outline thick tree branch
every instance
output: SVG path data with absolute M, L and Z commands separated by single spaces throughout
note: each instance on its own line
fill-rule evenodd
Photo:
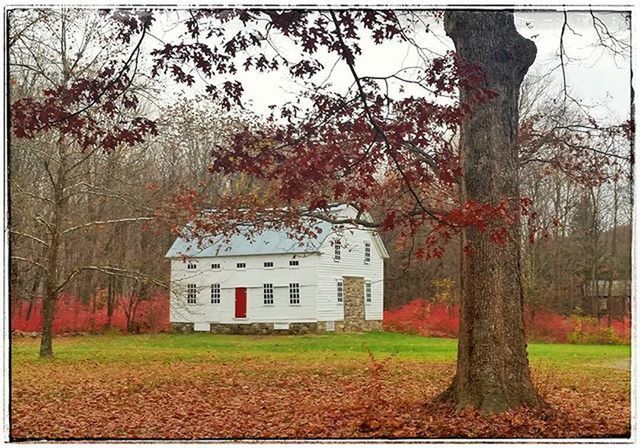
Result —
M 124 218 L 118 219 L 99 221 L 95 221 L 86 223 L 71 227 L 66 229 L 61 232 L 62 235 L 82 229 L 90 227 L 103 225 L 110 224 L 130 222 L 135 222 L 150 221 L 158 218 L 151 216 L 147 216 L 145 217 Z
M 346 62 L 357 86 L 360 98 L 368 120 L 374 128 L 376 132 L 376 137 L 379 136 L 383 138 L 387 150 L 387 154 L 393 161 L 396 168 L 401 175 L 407 187 L 417 203 L 423 211 L 433 219 L 437 221 L 441 221 L 439 217 L 435 215 L 432 211 L 425 207 L 420 198 L 412 186 L 405 172 L 396 157 L 389 141 L 384 131 L 379 124 L 374 118 L 368 105 L 367 98 L 362 85 L 361 80 L 355 69 L 353 55 L 346 45 L 342 36 L 339 23 L 334 11 L 330 9 L 330 14 L 335 27 L 336 35 L 342 49 L 342 55 Z
M 70 272 L 60 284 L 56 288 L 56 293 L 60 292 L 74 278 L 81 273 L 87 271 L 95 271 L 103 273 L 107 275 L 133 279 L 139 281 L 145 281 L 169 290 L 170 286 L 157 279 L 154 277 L 136 270 L 125 268 L 110 266 L 99 266 L 89 265 L 76 268 Z
M 18 256 L 12 255 L 10 259 L 22 261 L 36 266 L 44 270 L 45 271 L 47 270 L 45 266 L 33 260 Z
M 49 246 L 49 243 L 48 243 L 41 239 L 37 237 L 30 234 L 25 233 L 18 231 L 9 229 L 9 232 L 13 234 L 23 236 L 31 239 L 32 240 L 37 242 L 47 247 Z

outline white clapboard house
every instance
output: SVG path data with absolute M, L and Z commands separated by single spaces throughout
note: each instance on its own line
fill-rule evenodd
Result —
M 323 222 L 318 225 L 322 230 L 316 238 L 305 238 L 302 242 L 289 236 L 284 231 L 266 230 L 255 234 L 250 242 L 244 235 L 232 236 L 228 242 L 216 235 L 205 239 L 202 244 L 195 240 L 178 238 L 165 256 L 171 260 L 172 299 L 170 318 L 174 329 L 199 331 L 265 333 L 271 330 L 322 331 L 357 331 L 380 328 L 383 311 L 383 261 L 388 255 L 380 237 L 372 231 L 362 227 L 342 228 Z M 338 217 L 355 217 L 356 211 L 353 207 L 344 205 L 331 210 Z

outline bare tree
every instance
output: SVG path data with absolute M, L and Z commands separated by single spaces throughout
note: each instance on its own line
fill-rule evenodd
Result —
M 110 188 L 107 179 L 115 177 L 116 154 L 106 152 L 99 144 L 81 145 L 67 135 L 53 129 L 28 139 L 13 138 L 11 144 L 10 173 L 11 220 L 9 229 L 12 235 L 12 262 L 29 266 L 36 271 L 43 288 L 43 324 L 40 354 L 43 358 L 52 355 L 52 325 L 57 297 L 79 274 L 96 270 L 96 266 L 84 263 L 84 257 L 78 257 L 79 249 L 75 244 L 91 231 L 115 224 L 131 224 L 154 220 L 153 210 L 140 202 L 136 203 Z M 45 89 L 66 88 L 89 71 L 97 71 L 105 61 L 106 42 L 101 29 L 104 23 L 96 12 L 61 9 L 60 10 L 15 12 L 17 22 L 30 24 L 19 29 L 12 27 L 13 43 L 10 49 L 11 91 L 13 102 L 27 95 L 36 97 Z M 106 194 L 130 204 L 128 208 L 112 208 L 103 219 L 94 212 L 93 205 L 99 205 Z M 98 113 L 93 119 L 125 127 L 123 114 L 109 115 Z M 93 251 L 95 240 L 91 244 L 83 246 L 83 250 Z M 87 175 L 93 168 L 100 181 Z

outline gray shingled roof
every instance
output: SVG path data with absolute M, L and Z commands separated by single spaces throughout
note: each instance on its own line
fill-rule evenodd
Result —
M 165 256 L 171 258 L 184 256 L 196 258 L 201 257 L 233 256 L 242 255 L 259 255 L 289 253 L 307 253 L 316 252 L 332 231 L 332 227 L 330 223 L 323 221 L 313 225 L 323 230 L 315 238 L 305 237 L 300 241 L 287 235 L 287 231 L 265 230 L 255 235 L 251 242 L 243 235 L 233 235 L 227 244 L 223 235 L 219 235 L 203 239 L 202 243 L 197 239 L 177 238 Z

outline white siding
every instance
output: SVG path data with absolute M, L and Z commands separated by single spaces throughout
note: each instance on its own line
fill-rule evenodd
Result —
M 318 321 L 340 321 L 344 319 L 343 304 L 337 303 L 337 281 L 344 276 L 364 277 L 365 282 L 369 280 L 372 284 L 372 302 L 365 305 L 365 316 L 367 320 L 381 320 L 383 308 L 383 259 L 378 252 L 371 233 L 365 230 L 357 229 L 353 230 L 345 230 L 341 235 L 333 234 L 329 236 L 322 246 L 318 266 Z M 331 242 L 337 238 L 341 240 L 341 258 L 339 262 L 334 261 L 334 249 Z M 364 242 L 371 242 L 371 263 L 364 263 Z M 364 301 L 364 296 L 360 299 Z
M 294 258 L 300 261 L 298 267 L 289 267 L 289 260 L 293 259 L 293 254 L 277 254 L 206 258 L 197 258 L 197 270 L 187 270 L 187 263 L 181 259 L 171 259 L 172 285 L 172 293 L 171 322 L 206 322 L 229 323 L 252 322 L 307 322 L 316 320 L 316 286 L 317 254 L 299 254 Z M 238 286 L 247 288 L 247 319 L 235 319 L 235 290 Z M 300 305 L 289 305 L 289 283 L 300 283 Z M 274 285 L 274 305 L 263 305 L 263 286 L 266 282 Z M 186 284 L 195 283 L 198 287 L 197 305 L 187 304 L 186 295 Z M 216 283 L 221 285 L 220 304 L 211 304 L 211 285 Z M 273 261 L 274 268 L 264 268 L 264 261 Z M 210 269 L 213 263 L 219 263 L 222 268 L 218 271 Z M 235 268 L 238 262 L 246 262 L 246 269 Z

